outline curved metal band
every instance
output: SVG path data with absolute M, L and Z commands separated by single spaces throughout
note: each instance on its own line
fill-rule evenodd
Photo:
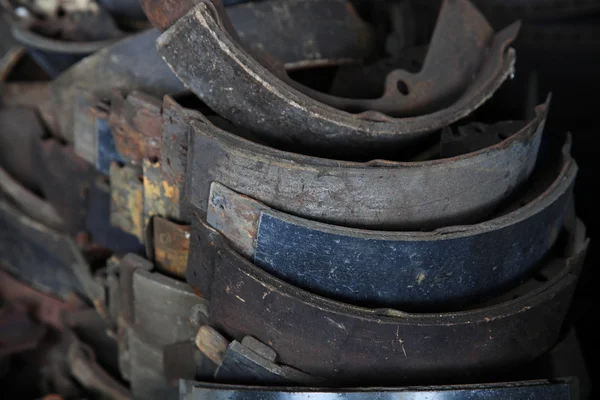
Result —
M 424 116 L 396 119 L 377 113 L 350 114 L 324 105 L 293 89 L 257 62 L 241 48 L 217 19 L 209 5 L 200 3 L 158 38 L 159 52 L 179 78 L 197 95 L 219 114 L 236 124 L 250 129 L 271 141 L 310 148 L 323 152 L 343 154 L 364 153 L 365 149 L 383 149 L 393 145 L 405 144 L 462 118 L 484 103 L 511 73 L 515 58 L 514 51 L 508 47 L 518 32 L 518 24 L 511 26 L 497 34 L 491 42 L 486 59 L 473 83 L 452 106 Z
M 528 276 L 547 254 L 562 229 L 568 203 L 571 199 L 577 168 L 569 153 L 570 142 L 564 147 L 558 175 L 552 177 L 542 193 L 525 205 L 505 214 L 479 224 L 442 228 L 432 232 L 400 232 L 360 230 L 319 223 L 277 211 L 246 196 L 241 195 L 218 183 L 212 183 L 207 221 L 231 241 L 233 247 L 252 259 L 257 266 L 291 284 L 316 294 L 358 305 L 401 308 L 405 310 L 441 310 L 456 309 L 494 296 Z M 533 194 L 525 195 L 525 199 L 537 194 L 535 189 Z
M 354 383 L 359 379 L 376 384 L 402 383 L 425 375 L 430 379 L 482 374 L 499 367 L 508 368 L 530 361 L 544 353 L 556 342 L 576 284 L 577 275 L 588 244 L 582 224 L 571 235 L 567 258 L 550 260 L 541 271 L 548 281 L 543 283 L 531 281 L 495 302 L 470 311 L 436 314 L 411 314 L 388 309 L 370 309 L 355 307 L 306 292 L 275 278 L 232 251 L 217 232 L 200 221 L 194 229 L 194 240 L 200 256 L 189 255 L 188 282 L 201 291 L 210 295 L 209 321 L 215 329 L 238 340 L 249 334 L 277 351 L 279 362 L 316 376 L 330 379 L 341 384 Z
M 191 124 L 193 132 L 190 136 L 188 196 L 191 204 L 206 212 L 211 182 L 217 182 L 284 212 L 315 220 L 339 225 L 392 230 L 434 229 L 442 226 L 470 223 L 487 216 L 504 199 L 527 180 L 534 166 L 547 112 L 547 104 L 538 107 L 537 116 L 519 131 L 503 142 L 479 151 L 451 158 L 424 162 L 395 162 L 376 160 L 366 163 L 349 162 L 305 156 L 281 151 L 254 143 L 217 128 L 200 115 Z M 165 131 L 171 125 L 187 125 L 189 120 L 182 115 L 165 121 Z
M 391 400 L 395 399 L 408 400 L 427 400 L 431 399 L 450 400 L 481 400 L 504 399 L 555 400 L 572 400 L 579 399 L 577 383 L 569 379 L 564 380 L 548 381 L 543 380 L 490 384 L 419 387 L 403 388 L 384 388 L 344 389 L 332 390 L 313 388 L 297 388 L 255 387 L 217 384 L 200 382 L 180 381 L 180 400 L 308 400 Z

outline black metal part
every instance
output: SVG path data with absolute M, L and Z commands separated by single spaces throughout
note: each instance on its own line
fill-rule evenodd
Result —
M 182 81 L 215 111 L 234 123 L 249 129 L 272 142 L 294 147 L 310 148 L 313 154 L 364 155 L 365 151 L 389 150 L 390 146 L 403 145 L 420 138 L 467 115 L 487 100 L 506 78 L 511 74 L 515 57 L 514 51 L 508 47 L 518 33 L 518 25 L 514 25 L 498 33 L 490 43 L 486 59 L 473 82 L 451 106 L 424 116 L 397 119 L 375 112 L 352 114 L 324 105 L 295 90 L 256 61 L 239 46 L 223 25 L 223 15 L 217 16 L 212 4 L 201 2 L 178 21 L 158 39 L 159 52 Z M 471 4 L 464 2 L 463 6 L 468 8 Z
M 579 398 L 577 383 L 571 379 L 548 380 L 486 384 L 424 387 L 344 389 L 331 390 L 315 388 L 295 387 L 282 388 L 266 387 L 256 387 L 185 381 L 180 381 L 180 400 L 296 400 L 303 399 L 326 400 L 341 399 L 354 400 L 427 400 L 431 399 L 450 400 L 482 400 L 505 399 L 552 400 L 575 400 Z
M 275 362 L 276 354 L 271 348 L 251 337 L 244 337 L 241 342 L 234 341 L 230 343 L 223 356 L 223 360 L 216 371 L 214 377 L 216 382 L 255 385 L 273 385 L 277 386 L 297 384 L 312 385 L 318 384 L 321 379 L 309 375 L 290 367 L 279 365 Z
M 312 0 L 269 0 L 252 2 L 229 7 L 225 10 L 240 39 L 250 51 L 263 51 L 277 58 L 288 70 L 302 68 L 360 62 L 371 54 L 375 47 L 374 36 L 370 26 L 361 20 L 351 3 L 346 0 L 323 0 L 316 2 Z
M 63 299 L 69 299 L 75 294 L 83 299 L 88 297 L 88 293 L 85 283 L 81 281 L 81 276 L 89 273 L 88 267 L 74 242 L 69 238 L 51 230 L 44 226 L 30 219 L 4 202 L 0 202 L 0 258 L 0 264 L 18 278 L 44 293 L 48 293 Z
M 190 144 L 187 151 L 188 197 L 191 204 L 201 210 L 203 218 L 208 206 L 210 184 L 215 181 L 284 212 L 319 221 L 340 225 L 366 228 L 396 230 L 433 229 L 449 225 L 473 223 L 487 217 L 500 202 L 526 181 L 533 169 L 544 125 L 548 104 L 537 107 L 537 116 L 522 129 L 495 146 L 453 158 L 421 162 L 397 162 L 378 160 L 362 163 L 312 157 L 281 151 L 254 143 L 216 127 L 198 113 L 191 122 Z M 188 134 L 189 119 L 175 116 L 165 121 L 165 130 Z
M 209 318 L 212 327 L 237 340 L 249 335 L 272 347 L 279 355 L 278 361 L 313 375 L 329 379 L 337 384 L 354 384 L 358 380 L 378 384 L 398 384 L 425 380 L 461 378 L 484 375 L 500 368 L 511 368 L 531 361 L 545 352 L 556 342 L 577 281 L 577 276 L 588 245 L 582 223 L 567 224 L 570 235 L 565 257 L 548 260 L 540 271 L 550 274 L 542 283 L 532 279 L 497 300 L 468 311 L 433 314 L 412 314 L 391 309 L 367 309 L 336 302 L 296 288 L 268 274 L 231 250 L 219 233 L 200 221 L 194 225 L 192 251 L 189 258 L 187 281 L 210 299 Z

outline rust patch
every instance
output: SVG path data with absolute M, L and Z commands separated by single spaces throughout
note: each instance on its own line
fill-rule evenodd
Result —
M 178 219 L 179 214 L 180 192 L 180 188 L 166 180 L 163 179 L 161 164 L 159 161 L 154 162 L 148 159 L 143 159 L 143 166 L 144 200 L 144 216 L 145 224 L 147 225 L 151 217 L 156 215 L 168 218 Z
M 143 241 L 144 237 L 144 221 L 143 214 L 144 206 L 143 185 L 140 179 L 138 170 L 130 166 L 120 167 L 117 163 L 112 163 L 110 169 L 111 191 L 110 220 L 112 225 L 117 227 Z
M 191 227 L 186 225 L 180 225 L 160 217 L 153 218 L 155 264 L 157 268 L 171 273 L 184 279 L 187 266 L 191 234 Z
M 161 101 L 149 95 L 140 92 L 134 91 L 126 97 L 121 92 L 114 90 L 111 99 L 111 107 L 109 119 L 109 124 L 112 131 L 117 151 L 124 159 L 140 166 L 144 158 L 157 159 L 160 155 L 162 128 Z

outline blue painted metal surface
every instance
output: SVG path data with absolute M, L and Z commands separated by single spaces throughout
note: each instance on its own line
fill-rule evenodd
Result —
M 109 175 L 110 164 L 114 161 L 120 163 L 125 163 L 125 161 L 117 151 L 114 140 L 113 134 L 107 118 L 96 118 L 96 128 L 97 144 L 96 149 L 97 153 L 96 162 L 96 167 L 98 171 L 105 175 Z

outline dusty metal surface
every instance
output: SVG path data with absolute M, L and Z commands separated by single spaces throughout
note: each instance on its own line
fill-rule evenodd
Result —
M 142 242 L 144 239 L 144 232 L 145 228 L 144 219 L 144 189 L 140 170 L 128 165 L 123 166 L 113 163 L 110 167 L 110 187 L 111 193 L 110 216 L 111 224 L 136 237 Z
M 390 146 L 404 144 L 422 137 L 467 115 L 486 101 L 507 77 L 511 74 L 515 58 L 514 51 L 508 47 L 518 33 L 518 24 L 509 27 L 495 35 L 489 44 L 486 59 L 482 64 L 477 75 L 461 96 L 448 107 L 426 115 L 397 119 L 374 111 L 353 114 L 324 105 L 292 88 L 245 52 L 236 42 L 224 26 L 224 14 L 217 17 L 214 7 L 208 2 L 201 2 L 157 39 L 159 52 L 176 74 L 188 87 L 214 110 L 237 125 L 246 127 L 272 142 L 290 146 L 309 148 L 314 152 L 348 155 L 364 153 L 366 148 L 374 152 Z M 471 3 L 460 1 L 467 10 Z
M 536 268 L 552 247 L 562 229 L 568 203 L 572 200 L 572 191 L 578 167 L 570 157 L 570 141 L 563 150 L 562 158 L 537 167 L 542 173 L 534 174 L 532 189 L 515 201 L 519 208 L 476 225 L 449 226 L 430 232 L 410 232 L 368 231 L 318 223 L 280 212 L 217 183 L 212 184 L 206 221 L 232 242 L 232 246 L 269 273 L 293 285 L 319 295 L 353 304 L 375 307 L 393 307 L 405 310 L 444 310 L 460 308 L 494 296 L 516 285 Z M 559 172 L 540 181 L 550 170 Z
M 141 90 L 149 95 L 160 97 L 168 93 L 176 93 L 185 90 L 184 86 L 180 83 L 157 53 L 155 42 L 159 34 L 156 30 L 150 30 L 127 38 L 97 52 L 83 60 L 59 76 L 52 84 L 52 98 L 57 110 L 57 118 L 60 124 L 60 135 L 71 143 L 74 139 L 73 113 L 74 109 L 74 96 L 76 87 L 83 87 L 98 96 L 109 98 L 113 89 L 119 89 L 129 92 L 135 89 Z
M 372 28 L 361 19 L 352 4 L 346 0 L 328 0 L 316 2 L 311 0 L 270 0 L 230 6 L 223 10 L 235 32 L 236 38 L 240 40 L 247 49 L 253 53 L 267 53 L 274 57 L 289 70 L 324 65 L 334 65 L 362 61 L 374 51 L 375 43 Z M 165 30 L 197 4 L 199 0 L 181 1 L 166 1 L 145 0 L 141 1 L 146 14 L 155 27 Z M 214 3 L 218 8 L 221 4 Z
M 110 125 L 113 132 L 116 148 L 123 159 L 141 166 L 145 156 L 152 159 L 160 157 L 162 123 L 161 108 L 162 104 L 161 100 L 138 91 L 134 91 L 126 96 L 116 90 L 111 96 Z
M 251 52 L 265 52 L 277 58 L 287 70 L 327 65 L 336 65 L 365 60 L 375 49 L 375 38 L 371 27 L 361 19 L 352 4 L 346 0 L 324 0 L 316 2 L 311 0 L 274 0 L 254 2 L 228 7 L 227 14 L 240 39 Z
M 185 272 L 187 268 L 188 256 L 190 244 L 191 230 L 190 226 L 178 224 L 158 216 L 155 216 L 152 221 L 154 245 L 154 259 L 157 269 L 165 271 L 178 277 L 185 278 Z
M 421 162 L 396 162 L 377 160 L 364 163 L 339 161 L 284 152 L 265 146 L 259 145 L 217 128 L 206 119 L 191 121 L 189 168 L 188 197 L 191 204 L 199 209 L 204 217 L 208 206 L 210 183 L 217 182 L 284 212 L 319 221 L 348 226 L 379 229 L 426 230 L 450 225 L 472 223 L 485 217 L 504 199 L 527 180 L 534 166 L 547 112 L 547 104 L 537 108 L 537 116 L 524 127 L 497 145 L 472 153 L 452 158 Z M 166 125 L 188 125 L 188 120 L 172 119 Z M 183 126 L 178 131 L 184 133 Z
M 131 384 L 131 390 L 137 397 L 154 399 L 177 398 L 175 386 L 171 385 L 170 378 L 178 378 L 186 376 L 195 376 L 196 369 L 201 362 L 194 353 L 194 338 L 199 327 L 207 322 L 206 312 L 199 317 L 197 313 L 191 318 L 192 310 L 199 305 L 206 309 L 206 300 L 196 295 L 188 285 L 152 271 L 154 267 L 149 261 L 134 255 L 126 255 L 120 263 L 120 312 L 119 323 L 120 369 L 124 376 Z M 187 343 L 188 351 L 182 354 L 179 348 Z M 171 374 L 175 368 L 177 373 Z
M 164 176 L 165 165 L 168 161 L 156 161 L 146 158 L 143 162 L 144 205 L 144 215 L 146 225 L 152 216 L 163 216 L 178 219 L 181 199 L 180 191 L 180 187 Z
M 296 400 L 308 398 L 316 400 L 330 400 L 334 399 L 363 400 L 395 399 L 408 400 L 426 400 L 430 399 L 459 400 L 523 399 L 538 400 L 572 400 L 579 399 L 576 381 L 569 379 L 552 381 L 549 380 L 467 385 L 419 387 L 402 388 L 340 389 L 336 391 L 318 388 L 298 388 L 289 387 L 285 388 L 265 387 L 258 388 L 249 386 L 227 385 L 212 383 L 180 381 L 180 400 Z
M 541 355 L 556 342 L 577 281 L 577 276 L 588 245 L 583 224 L 569 225 L 570 241 L 565 257 L 547 261 L 540 272 L 549 274 L 542 282 L 531 281 L 507 294 L 507 298 L 468 311 L 433 314 L 411 314 L 391 309 L 371 309 L 356 307 L 317 296 L 287 284 L 263 271 L 229 249 L 222 236 L 199 220 L 193 232 L 195 244 L 203 248 L 203 258 L 194 259 L 191 254 L 187 280 L 210 299 L 209 313 L 211 326 L 238 341 L 248 334 L 272 347 L 278 353 L 280 362 L 316 376 L 330 379 L 337 384 L 352 383 L 359 379 L 374 385 L 406 382 L 426 376 L 431 379 L 482 375 L 498 368 L 510 368 L 530 361 Z M 450 346 L 453 351 L 439 351 Z M 541 326 L 545 329 L 531 329 Z
M 175 220 L 187 222 L 191 220 L 189 200 L 187 200 L 187 184 L 186 171 L 188 163 L 189 122 L 203 117 L 199 112 L 182 106 L 170 96 L 165 96 L 163 106 L 162 150 L 161 155 L 162 180 L 164 184 L 173 189 L 170 193 L 169 208 L 163 216 Z

